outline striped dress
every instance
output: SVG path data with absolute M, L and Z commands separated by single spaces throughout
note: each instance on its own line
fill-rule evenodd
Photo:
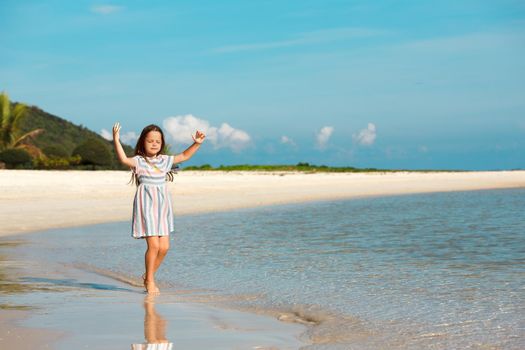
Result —
M 132 157 L 136 166 L 131 170 L 137 175 L 139 183 L 135 195 L 133 207 L 132 230 L 132 237 L 138 239 L 144 238 L 148 236 L 167 236 L 174 231 L 173 212 L 171 198 L 166 183 L 166 173 L 172 168 L 173 162 L 173 156 L 163 155 L 159 155 L 155 158 L 148 158 L 148 162 L 141 156 Z

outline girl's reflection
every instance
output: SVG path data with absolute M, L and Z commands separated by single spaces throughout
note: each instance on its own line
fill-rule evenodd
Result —
M 172 350 L 173 344 L 168 341 L 165 336 L 166 320 L 157 313 L 155 309 L 155 295 L 150 294 L 145 296 L 144 303 L 145 314 L 144 323 L 144 335 L 147 343 L 135 344 L 130 345 L 132 350 Z

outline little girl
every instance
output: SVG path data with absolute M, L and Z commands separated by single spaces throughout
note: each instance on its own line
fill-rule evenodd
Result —
M 144 285 L 148 294 L 158 295 L 160 293 L 155 283 L 154 276 L 169 248 L 169 234 L 174 231 L 173 214 L 171 200 L 166 184 L 166 180 L 173 181 L 173 165 L 190 159 L 205 139 L 204 133 L 197 131 L 193 137 L 194 143 L 182 153 L 175 155 L 169 155 L 163 154 L 165 147 L 164 135 L 160 127 L 153 125 L 146 126 L 142 131 L 135 148 L 134 157 L 128 159 L 119 140 L 120 125 L 117 121 L 113 128 L 113 136 L 116 153 L 120 162 L 133 170 L 132 180 L 137 186 L 133 207 L 132 230 L 132 237 L 139 239 L 147 239 L 147 249 L 145 255 L 145 274 L 143 275 Z

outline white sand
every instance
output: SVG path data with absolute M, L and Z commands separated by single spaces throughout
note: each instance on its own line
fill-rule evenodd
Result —
M 314 174 L 283 172 L 278 173 L 180 171 L 169 185 L 173 198 L 175 215 L 206 212 L 284 203 L 415 193 L 525 187 L 525 171 L 470 172 L 386 173 L 320 173 Z M 114 221 L 130 220 L 135 187 L 126 184 L 131 173 L 124 171 L 46 171 L 23 170 L 0 170 L 0 236 L 41 230 L 51 228 L 66 227 Z

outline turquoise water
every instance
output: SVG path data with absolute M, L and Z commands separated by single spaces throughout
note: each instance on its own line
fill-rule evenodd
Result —
M 334 349 L 419 348 L 525 349 L 525 189 L 513 189 L 412 195 L 274 206 L 229 212 L 175 217 L 176 232 L 171 241 L 172 247 L 158 273 L 158 278 L 165 290 L 181 288 L 204 289 L 209 296 L 228 295 L 231 304 L 256 310 L 277 310 L 292 311 L 319 324 L 311 327 L 309 335 L 314 343 L 311 349 Z M 129 237 L 128 222 L 50 231 L 32 235 L 36 249 L 30 253 L 37 259 L 51 259 L 69 264 L 83 264 L 137 278 L 143 271 L 145 242 Z

